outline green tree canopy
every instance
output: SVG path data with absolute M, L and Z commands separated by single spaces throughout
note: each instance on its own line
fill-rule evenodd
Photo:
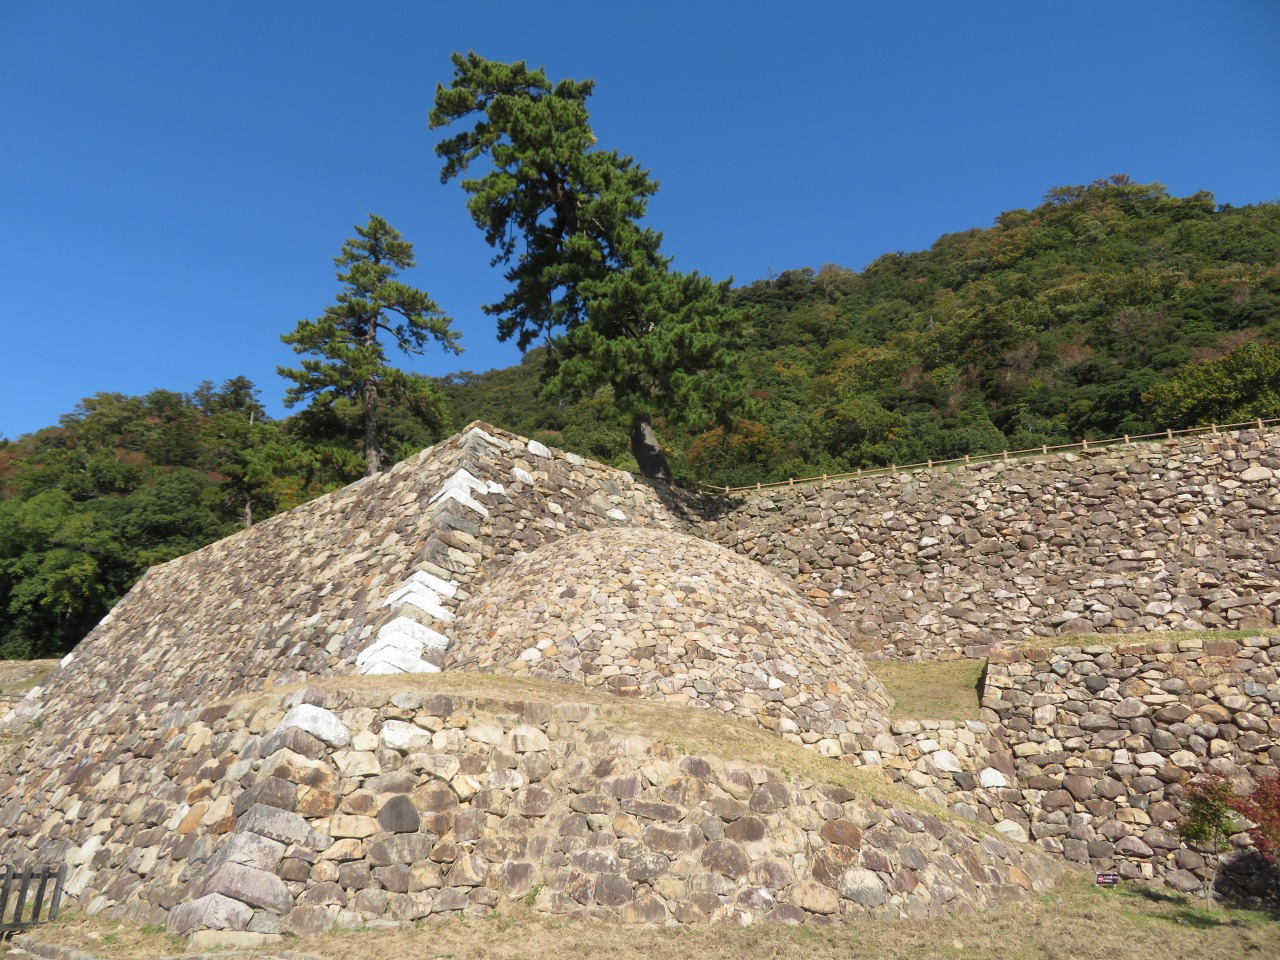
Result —
M 421 354 L 430 340 L 452 353 L 460 352 L 451 323 L 427 293 L 398 281 L 399 272 L 416 265 L 411 244 L 382 218 L 372 214 L 366 226 L 355 228 L 359 237 L 346 240 L 336 261 L 338 279 L 347 287 L 318 320 L 301 320 L 293 332 L 280 338 L 300 354 L 313 354 L 321 359 L 303 359 L 301 369 L 278 367 L 280 374 L 296 383 L 286 392 L 285 403 L 290 407 L 307 398 L 325 408 L 344 398 L 359 404 L 363 425 L 363 450 L 366 476 L 379 471 L 383 457 L 379 409 L 387 391 L 404 381 L 394 376 L 379 335 L 386 332 L 404 354 Z M 434 409 L 443 411 L 441 402 Z
M 471 214 L 495 251 L 494 264 L 505 264 L 509 293 L 485 311 L 497 317 L 500 339 L 515 337 L 522 350 L 541 339 L 551 342 L 548 391 L 579 399 L 608 386 L 618 409 L 631 420 L 632 452 L 645 475 L 670 479 L 666 461 L 651 429 L 656 418 L 686 422 L 728 417 L 737 395 L 719 375 L 727 365 L 726 343 L 736 326 L 736 314 L 726 308 L 727 286 L 697 275 L 674 272 L 660 250 L 662 234 L 640 223 L 659 184 L 629 156 L 596 148 L 585 102 L 593 88 L 593 81 L 549 81 L 542 69 L 531 70 L 522 62 L 503 64 L 471 54 L 452 56 L 455 75 L 450 87 L 438 86 L 429 124 L 434 129 L 469 120 L 473 125 L 436 145 L 443 162 L 442 183 L 464 175 L 478 159 L 488 160 L 488 172 L 462 180 Z
M 1238 423 L 1260 418 L 1271 419 L 1280 417 L 1280 345 L 1248 342 L 1219 357 L 1186 364 L 1169 379 L 1156 384 L 1142 398 L 1149 405 L 1154 420 L 1172 427 L 1192 427 L 1201 425 Z

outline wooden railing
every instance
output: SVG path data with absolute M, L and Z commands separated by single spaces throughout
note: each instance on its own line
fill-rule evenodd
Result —
M 703 493 L 727 494 L 784 488 L 807 484 L 832 482 L 912 471 L 1046 455 L 1050 453 L 1077 450 L 1085 452 L 1102 448 L 1139 442 L 1166 442 L 1182 436 L 1193 436 L 1242 429 L 1264 429 L 1280 424 L 1280 419 L 1257 420 L 1242 423 L 1215 425 L 1178 430 L 1167 430 L 1162 433 L 1119 437 L 1093 441 L 1087 440 L 1071 444 L 1049 445 L 1013 451 L 1006 450 L 996 453 L 973 455 L 944 460 L 930 460 L 919 463 L 860 469 L 852 472 L 815 476 L 741 486 L 719 486 L 700 483 L 699 488 Z
M 41 922 L 46 893 L 51 880 L 53 885 L 45 922 L 56 920 L 61 902 L 67 869 L 65 864 L 57 866 L 30 866 L 15 869 L 12 865 L 0 868 L 0 939 L 8 940 L 14 933 L 25 930 Z M 28 911 L 28 895 L 34 893 Z M 37 884 L 33 892 L 31 884 Z

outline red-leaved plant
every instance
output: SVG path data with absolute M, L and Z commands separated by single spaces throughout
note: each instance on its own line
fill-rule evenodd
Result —
M 1229 781 L 1218 773 L 1211 773 L 1198 778 L 1187 786 L 1182 819 L 1178 822 L 1178 832 L 1183 840 L 1197 845 L 1209 854 L 1209 869 L 1204 879 L 1203 893 L 1207 901 L 1210 897 L 1220 860 L 1221 845 L 1230 834 L 1242 828 L 1247 832 L 1256 850 L 1269 863 L 1280 863 L 1280 773 L 1270 773 L 1258 778 L 1252 792 L 1247 795 L 1237 794 Z M 1244 819 L 1250 825 L 1240 824 L 1232 814 Z
M 1274 864 L 1280 861 L 1280 773 L 1270 773 L 1259 778 L 1253 791 L 1247 796 L 1232 796 L 1228 801 L 1231 808 L 1254 824 L 1247 831 L 1254 846 L 1267 861 Z

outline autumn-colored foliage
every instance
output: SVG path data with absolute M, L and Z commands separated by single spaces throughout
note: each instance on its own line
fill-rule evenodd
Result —
M 1280 773 L 1272 773 L 1259 778 L 1253 791 L 1247 796 L 1233 796 L 1229 801 L 1231 807 L 1254 825 L 1246 829 L 1256 849 L 1270 864 L 1280 862 Z

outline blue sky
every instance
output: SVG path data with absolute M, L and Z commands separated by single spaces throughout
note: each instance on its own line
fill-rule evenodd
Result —
M 679 268 L 748 282 L 785 269 L 835 263 L 858 270 L 885 251 L 923 249 L 941 234 L 987 225 L 1003 210 L 1034 206 L 1048 189 L 1123 172 L 1181 195 L 1204 189 L 1235 205 L 1280 199 L 1280 2 L 1029 2 L 917 3 L 601 2 L 442 4 L 423 2 L 133 2 L 0 0 L 0 434 L 12 438 L 50 424 L 93 392 L 190 391 L 199 381 L 249 375 L 276 416 L 285 385 L 274 369 L 297 359 L 278 337 L 331 303 L 338 290 L 331 258 L 371 212 L 385 217 L 415 245 L 420 266 L 404 278 L 430 292 L 461 330 L 464 355 L 403 359 L 402 367 L 432 374 L 505 366 L 519 359 L 479 308 L 505 290 L 456 183 L 441 186 L 426 118 L 437 82 L 449 82 L 454 50 L 545 66 L 552 77 L 596 78 L 591 114 L 600 145 L 635 155 L 664 185 L 649 210 Z

